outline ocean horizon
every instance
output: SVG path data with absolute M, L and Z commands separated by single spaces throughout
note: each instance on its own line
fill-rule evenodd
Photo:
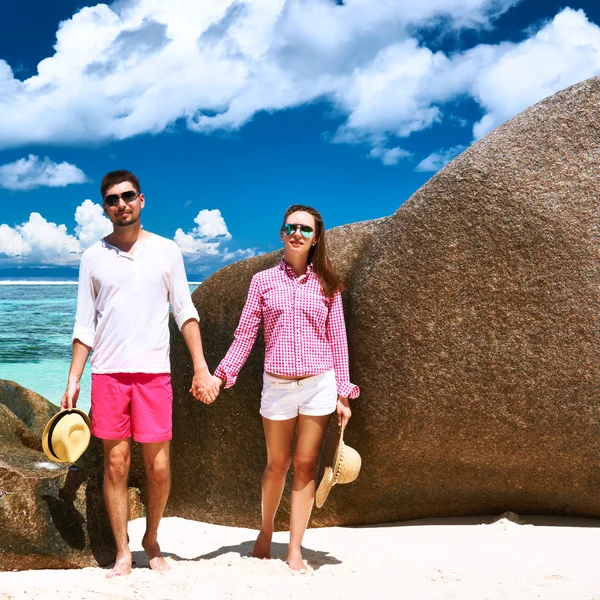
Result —
M 0 372 L 0 379 L 13 381 L 39 394 L 54 404 L 59 405 L 66 386 L 71 357 L 71 340 L 77 304 L 77 279 L 61 277 L 17 277 L 0 275 Z M 90 363 L 88 359 L 82 378 L 80 394 L 77 407 L 88 412 L 90 407 L 91 378 Z M 190 281 L 189 286 L 192 292 L 202 281 Z
M 55 280 L 51 278 L 36 278 L 14 279 L 7 278 L 3 280 L 0 276 L 0 285 L 77 285 L 78 283 L 77 279 L 72 280 L 60 279 Z M 188 281 L 188 286 L 195 286 L 200 285 L 203 281 Z

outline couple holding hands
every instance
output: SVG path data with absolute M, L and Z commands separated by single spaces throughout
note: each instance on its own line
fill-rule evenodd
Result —
M 100 183 L 104 212 L 112 223 L 114 231 L 85 251 L 80 264 L 77 311 L 68 383 L 60 408 L 74 409 L 79 393 L 79 382 L 87 359 L 92 349 L 92 434 L 104 441 L 104 497 L 117 549 L 116 562 L 107 577 L 129 574 L 132 562 L 127 536 L 128 482 L 132 438 L 142 445 L 147 482 L 146 507 L 146 530 L 142 543 L 152 569 L 163 571 L 171 569 L 161 553 L 156 534 L 170 491 L 169 453 L 172 428 L 172 394 L 170 378 L 168 312 L 169 304 L 192 357 L 194 372 L 190 393 L 205 404 L 213 403 L 222 387 L 231 388 L 250 353 L 262 322 L 266 349 L 260 410 L 266 442 L 267 463 L 262 480 L 262 523 L 252 556 L 269 559 L 275 516 L 282 495 L 289 466 L 294 466 L 290 514 L 290 540 L 286 562 L 292 570 L 307 570 L 300 549 L 315 499 L 315 474 L 321 445 L 332 413 L 337 412 L 340 427 L 351 417 L 349 399 L 358 397 L 360 391 L 349 379 L 347 342 L 341 294 L 342 283 L 333 270 L 326 248 L 324 223 L 317 209 L 297 204 L 286 210 L 280 232 L 285 256 L 278 266 L 257 273 L 252 279 L 234 339 L 225 357 L 211 375 L 204 359 L 197 312 L 191 300 L 181 252 L 174 242 L 141 228 L 140 217 L 146 202 L 136 175 L 128 171 L 112 171 Z M 292 443 L 298 433 L 293 456 Z

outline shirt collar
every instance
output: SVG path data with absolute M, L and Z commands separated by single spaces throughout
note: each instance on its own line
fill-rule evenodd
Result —
M 298 279 L 296 275 L 292 266 L 287 263 L 283 258 L 279 265 L 280 270 L 281 270 L 288 276 L 294 279 Z M 307 271 L 305 279 L 309 279 L 308 278 L 314 271 L 312 262 L 307 265 Z

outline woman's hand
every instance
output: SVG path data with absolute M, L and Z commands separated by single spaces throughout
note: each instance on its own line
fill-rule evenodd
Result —
M 348 399 L 339 395 L 338 397 L 336 409 L 338 417 L 338 426 L 345 426 L 351 417 L 352 412 L 350 408 Z

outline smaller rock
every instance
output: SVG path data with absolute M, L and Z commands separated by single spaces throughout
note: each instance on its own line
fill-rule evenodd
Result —
M 495 522 L 499 521 L 504 519 L 520 525 L 525 525 L 526 521 L 521 517 L 517 514 L 511 511 L 506 511 L 497 518 Z
M 87 567 L 107 564 L 114 560 L 114 542 L 106 514 L 100 480 L 77 466 L 61 463 L 50 463 L 42 451 L 41 436 L 46 423 L 59 409 L 40 396 L 13 382 L 0 380 L 0 532 L 0 571 L 11 570 Z M 102 462 L 99 454 L 93 462 Z
M 142 517 L 144 517 L 146 513 L 144 504 L 142 503 L 141 494 L 139 488 L 131 487 L 128 490 L 128 498 L 129 502 L 128 509 L 128 521 L 130 521 Z
M 493 521 L 492 525 L 505 530 L 518 528 L 519 526 L 526 525 L 526 521 L 517 514 L 510 511 L 508 511 L 503 513 Z

